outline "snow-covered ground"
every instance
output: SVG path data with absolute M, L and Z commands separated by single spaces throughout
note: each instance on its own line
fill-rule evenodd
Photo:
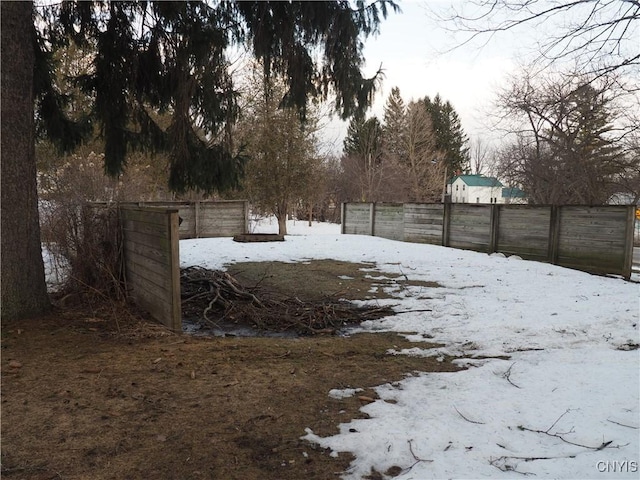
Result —
M 399 242 L 367 236 L 339 235 L 339 225 L 291 222 L 286 242 L 239 244 L 228 238 L 180 241 L 182 267 L 197 265 L 218 269 L 237 261 L 299 261 L 322 259 L 377 263 L 377 270 L 369 273 L 374 276 L 406 275 L 409 279 L 436 282 L 442 287 L 410 287 L 395 292 L 394 309 L 407 312 L 361 325 L 361 331 L 398 331 L 416 343 L 414 349 L 387 352 L 392 355 L 453 356 L 468 369 L 453 373 L 409 373 L 403 381 L 376 387 L 380 399 L 361 408 L 369 417 L 340 425 L 340 434 L 322 438 L 309 429 L 303 439 L 338 452 L 352 452 L 356 457 L 342 478 L 359 479 L 375 471 L 404 479 L 454 478 L 519 478 L 530 475 L 539 478 L 640 478 L 640 372 L 639 327 L 640 305 L 638 284 L 524 260 L 426 245 Z M 278 232 L 273 220 L 256 225 L 256 232 Z M 352 389 L 327 391 L 330 396 L 355 395 L 359 384 Z M 423 342 L 439 342 L 445 347 L 430 348 Z

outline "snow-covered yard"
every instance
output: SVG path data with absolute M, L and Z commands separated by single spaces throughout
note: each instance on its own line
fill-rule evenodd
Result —
M 398 478 L 511 478 L 531 475 L 540 478 L 638 478 L 640 457 L 640 374 L 639 326 L 640 305 L 638 284 L 523 260 L 433 246 L 398 242 L 367 236 L 339 235 L 339 225 L 290 222 L 286 242 L 253 244 L 235 243 L 230 238 L 180 241 L 181 267 L 196 265 L 214 269 L 239 261 L 301 261 L 313 259 L 331 259 L 355 262 L 375 262 L 378 270 L 370 275 L 406 275 L 409 279 L 437 282 L 441 287 L 410 287 L 395 291 L 396 298 L 387 302 L 403 313 L 363 324 L 361 330 L 399 332 L 416 342 L 414 349 L 387 352 L 391 355 L 452 356 L 469 369 L 454 373 L 407 372 L 406 380 L 376 387 L 380 399 L 361 408 L 371 418 L 354 420 L 340 426 L 340 434 L 322 438 L 309 429 L 303 439 L 338 452 L 349 451 L 356 456 L 344 478 L 360 479 L 374 471 Z M 254 231 L 275 233 L 278 224 L 265 220 Z M 439 343 L 445 346 L 431 349 L 423 342 Z M 333 390 L 326 395 L 355 394 Z

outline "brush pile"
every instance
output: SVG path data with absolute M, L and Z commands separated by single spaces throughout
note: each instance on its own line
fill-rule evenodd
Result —
M 388 306 L 380 307 L 356 306 L 348 302 L 330 299 L 320 302 L 306 302 L 294 297 L 281 298 L 257 288 L 247 289 L 226 272 L 210 270 L 199 267 L 189 267 L 181 271 L 181 287 L 183 318 L 197 321 L 209 327 L 233 324 L 274 332 L 294 332 L 300 335 L 333 334 L 348 326 L 394 314 L 393 310 Z

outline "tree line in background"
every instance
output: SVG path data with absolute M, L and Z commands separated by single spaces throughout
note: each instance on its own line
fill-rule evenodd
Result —
M 438 95 L 405 103 L 398 88 L 393 88 L 385 104 L 383 119 L 363 116 L 363 110 L 352 116 L 340 156 L 321 148 L 320 132 L 326 117 L 314 103 L 292 104 L 292 91 L 276 76 L 263 74 L 270 69 L 264 58 L 242 68 L 242 89 L 227 70 L 223 83 L 234 84 L 234 107 L 216 104 L 227 113 L 216 120 L 223 125 L 214 132 L 204 119 L 199 119 L 195 131 L 211 145 L 225 145 L 232 161 L 224 171 L 235 171 L 226 183 L 217 166 L 210 171 L 205 163 L 187 167 L 194 175 L 182 170 L 173 150 L 161 150 L 153 159 L 131 148 L 120 168 L 127 164 L 127 172 L 103 191 L 89 195 L 109 199 L 248 198 L 258 211 L 278 217 L 280 233 L 286 233 L 286 217 L 292 216 L 338 221 L 338 205 L 344 201 L 443 202 L 446 180 L 459 173 L 488 173 L 524 190 L 532 204 L 603 204 L 618 192 L 637 199 L 640 191 L 637 129 L 628 128 L 639 123 L 632 110 L 621 108 L 624 87 L 615 71 L 583 73 L 575 72 L 540 75 L 525 67 L 498 96 L 497 110 L 505 137 L 499 148 L 489 148 L 482 138 L 469 142 L 454 107 Z M 78 47 L 71 44 L 59 65 L 76 65 L 74 75 L 78 79 L 78 64 L 93 65 L 93 53 L 78 55 Z M 176 115 L 158 112 L 152 115 L 155 124 L 170 133 Z M 106 159 L 103 142 L 96 142 L 90 152 L 98 152 Z M 72 158 L 84 165 L 96 163 L 86 162 L 76 153 Z M 41 174 L 51 184 L 51 169 Z M 52 162 L 39 162 L 49 168 Z M 70 169 L 54 170 L 69 173 Z
M 502 127 L 510 133 L 509 139 L 496 153 L 495 169 L 508 184 L 522 186 L 530 203 L 559 205 L 566 204 L 598 205 L 607 203 L 617 196 L 625 196 L 627 203 L 637 203 L 640 198 L 640 105 L 637 97 L 630 96 L 624 88 L 620 76 L 612 73 L 595 75 L 576 72 L 563 73 L 551 72 L 534 77 L 525 69 L 519 76 L 513 78 L 509 87 L 500 93 L 498 104 Z
M 236 158 L 241 159 L 242 171 L 233 187 L 214 191 L 193 187 L 177 192 L 171 189 L 172 154 L 162 151 L 154 155 L 135 149 L 126 154 L 122 170 L 115 175 L 104 175 L 105 140 L 97 133 L 69 155 L 60 155 L 53 142 L 43 135 L 37 143 L 38 177 L 41 198 L 47 201 L 49 223 L 63 217 L 86 201 L 141 201 L 216 198 L 247 198 L 257 212 L 277 216 L 280 234 L 286 234 L 286 219 L 293 214 L 300 218 L 339 221 L 339 204 L 345 201 L 440 201 L 447 174 L 468 170 L 469 160 L 467 141 L 458 116 L 451 104 L 437 96 L 433 100 L 428 97 L 405 105 L 398 89 L 394 88 L 387 101 L 383 124 L 375 118 L 353 117 L 341 156 L 322 146 L 321 130 L 330 115 L 322 105 L 308 103 L 302 117 L 300 109 L 281 103 L 287 92 L 286 84 L 278 77 L 264 75 L 264 63 L 244 57 L 236 72 L 236 100 L 239 107 L 233 122 L 225 125 L 224 140 Z M 92 65 L 93 51 L 73 44 L 57 52 L 56 88 L 70 97 L 69 108 L 77 120 L 90 114 L 92 98 L 81 94 L 66 79 L 87 74 Z M 153 115 L 155 123 L 169 129 L 172 121 L 169 115 L 158 112 Z
M 369 118 L 358 117 L 351 120 L 344 143 L 344 154 L 341 160 L 341 167 L 345 175 L 341 187 L 344 198 L 353 201 L 436 202 L 441 201 L 446 180 L 455 174 L 468 173 L 470 168 L 468 140 L 462 128 L 461 122 L 453 106 L 438 95 L 432 99 L 428 96 L 405 104 L 399 89 L 394 87 L 385 104 L 383 122 L 374 116 Z
M 238 179 L 234 189 L 218 192 L 214 198 L 247 198 L 258 212 L 278 217 L 280 233 L 285 234 L 287 217 L 339 221 L 339 204 L 345 201 L 441 202 L 446 181 L 457 173 L 491 173 L 509 185 L 523 188 L 532 204 L 603 204 L 619 192 L 637 199 L 640 181 L 638 151 L 638 131 L 628 127 L 637 123 L 632 110 L 623 108 L 623 96 L 617 76 L 609 75 L 598 78 L 578 73 L 535 76 L 524 70 L 499 95 L 497 105 L 502 127 L 508 134 L 499 149 L 489 150 L 478 140 L 470 145 L 455 109 L 438 95 L 405 103 L 398 88 L 393 88 L 386 102 L 382 121 L 375 117 L 356 116 L 350 121 L 341 156 L 322 149 L 321 130 L 327 116 L 318 105 L 309 104 L 302 119 L 299 109 L 282 106 L 281 99 L 286 95 L 286 86 L 279 78 L 265 78 L 261 62 L 251 61 L 243 67 L 237 95 L 240 107 L 236 119 L 225 131 L 226 141 L 235 146 L 235 154 L 242 159 L 244 172 Z M 102 141 L 94 139 L 71 156 L 60 157 L 45 140 L 38 145 L 42 198 L 59 200 L 68 192 L 82 192 L 86 200 L 136 200 L 191 199 L 211 197 L 205 190 L 191 189 L 178 194 L 167 188 L 170 162 L 166 155 L 153 156 L 135 150 L 127 156 L 127 169 L 116 180 L 100 175 L 104 154 Z M 68 54 L 63 57 L 64 63 L 70 63 Z

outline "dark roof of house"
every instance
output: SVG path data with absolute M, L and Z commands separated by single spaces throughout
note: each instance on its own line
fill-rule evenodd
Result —
M 503 185 L 497 178 L 491 177 L 485 177 L 481 175 L 461 175 L 451 178 L 450 183 L 455 182 L 458 178 L 462 180 L 465 184 L 469 186 L 480 187 L 503 187 Z

